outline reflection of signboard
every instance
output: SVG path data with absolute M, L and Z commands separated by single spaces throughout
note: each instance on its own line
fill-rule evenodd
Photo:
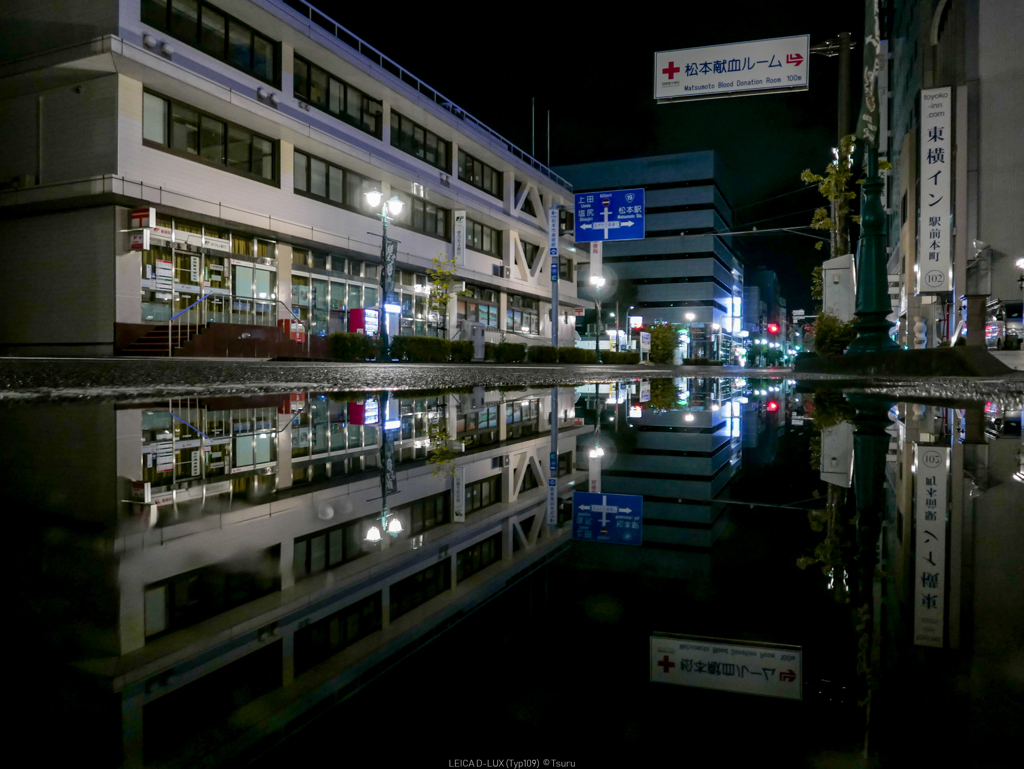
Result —
M 574 308 L 574 312 L 575 316 L 580 317 L 584 315 L 586 311 L 585 308 Z
M 547 522 L 550 527 L 557 526 L 557 478 L 548 478 L 547 509 Z
M 802 647 L 771 645 L 752 642 L 721 641 L 717 639 L 659 633 L 650 637 L 650 681 L 656 683 L 665 683 L 795 700 L 802 700 Z
M 454 475 L 453 494 L 453 520 L 456 522 L 465 522 L 465 467 L 456 467 Z
M 384 471 L 384 485 L 386 493 L 397 493 L 397 483 L 395 461 L 394 434 L 390 432 L 386 432 L 383 440 L 381 449 L 382 459 L 382 464 Z
M 573 539 L 581 541 L 633 545 L 639 546 L 642 542 L 642 517 L 643 497 L 636 495 L 610 494 L 582 492 L 574 492 L 573 497 Z
M 638 405 L 629 407 L 629 418 L 639 418 L 643 416 L 642 407 Z
M 138 502 L 149 503 L 151 500 L 151 484 L 148 482 L 131 482 L 131 499 Z
M 375 425 L 379 423 L 379 404 L 376 398 L 368 398 L 363 403 L 353 402 L 349 402 L 348 407 L 349 419 L 349 423 L 353 425 Z
M 649 380 L 642 380 L 640 383 L 639 400 L 641 403 L 650 401 L 651 397 L 651 384 Z
M 944 644 L 944 598 L 946 577 L 945 556 L 947 502 L 947 486 L 949 474 L 949 448 L 940 446 L 918 446 L 916 448 L 915 509 L 916 549 L 914 583 L 915 587 L 914 632 L 914 644 L 941 648 Z

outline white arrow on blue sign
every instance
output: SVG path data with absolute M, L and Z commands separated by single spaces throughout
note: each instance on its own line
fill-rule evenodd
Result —
M 575 492 L 573 496 L 573 539 L 583 541 L 619 544 L 642 545 L 642 515 L 643 497 L 638 495 L 609 494 L 585 492 Z
M 644 217 L 645 213 L 644 192 L 642 188 L 591 193 L 579 193 L 575 195 L 575 213 L 576 241 L 583 242 L 643 239 L 645 235 Z

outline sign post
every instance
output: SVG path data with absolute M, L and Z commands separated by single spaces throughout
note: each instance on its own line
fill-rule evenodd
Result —
M 660 103 L 724 97 L 745 94 L 760 94 L 807 90 L 809 83 L 809 35 L 743 42 L 715 46 L 659 52 L 655 54 L 654 97 Z
M 950 255 L 950 232 L 952 91 L 950 87 L 922 90 L 920 110 L 921 133 L 920 144 L 920 218 L 918 228 L 920 243 L 917 271 L 917 293 L 944 293 L 952 290 L 952 269 Z
M 548 254 L 551 264 L 551 340 L 551 345 L 557 349 L 559 345 L 558 315 L 559 311 L 559 269 L 558 238 L 559 208 L 556 204 L 549 209 L 548 224 Z M 552 413 L 555 413 L 555 403 L 552 407 Z
M 549 528 L 557 527 L 557 463 L 558 441 L 558 388 L 554 386 L 551 390 L 551 399 L 550 416 L 551 426 L 549 471 L 547 505 L 547 521 Z

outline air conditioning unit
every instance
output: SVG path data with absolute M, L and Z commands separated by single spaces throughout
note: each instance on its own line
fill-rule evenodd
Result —
M 450 186 L 450 176 L 444 173 L 440 173 L 440 182 L 446 186 Z
M 506 266 L 507 267 L 503 267 L 503 277 L 508 280 L 511 276 L 511 268 Z
M 466 450 L 465 444 L 463 442 L 456 440 L 448 440 L 448 448 L 452 451 L 458 453 L 464 453 Z

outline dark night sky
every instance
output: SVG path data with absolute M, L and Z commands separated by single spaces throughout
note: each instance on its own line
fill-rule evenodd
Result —
M 808 224 L 812 209 L 824 201 L 813 189 L 752 206 L 763 199 L 802 188 L 798 173 L 808 167 L 822 171 L 836 143 L 837 59 L 813 55 L 810 66 L 810 91 L 657 106 L 652 98 L 654 51 L 809 33 L 812 45 L 846 30 L 859 42 L 852 57 L 851 120 L 859 107 L 859 50 L 863 35 L 863 0 L 843 0 L 830 5 L 816 0 L 631 4 L 590 3 L 414 6 L 401 7 L 391 20 L 381 4 L 336 3 L 322 0 L 317 4 L 332 17 L 526 151 L 530 149 L 530 97 L 537 98 L 536 157 L 545 162 L 545 111 L 551 110 L 551 165 L 714 148 L 724 158 L 738 230 L 757 221 L 787 213 L 791 216 L 759 222 L 759 228 Z M 744 237 L 747 265 L 776 268 L 791 307 L 811 309 L 808 284 L 811 269 L 824 258 L 809 238 L 784 233 Z M 545 51 L 547 35 L 556 42 Z

